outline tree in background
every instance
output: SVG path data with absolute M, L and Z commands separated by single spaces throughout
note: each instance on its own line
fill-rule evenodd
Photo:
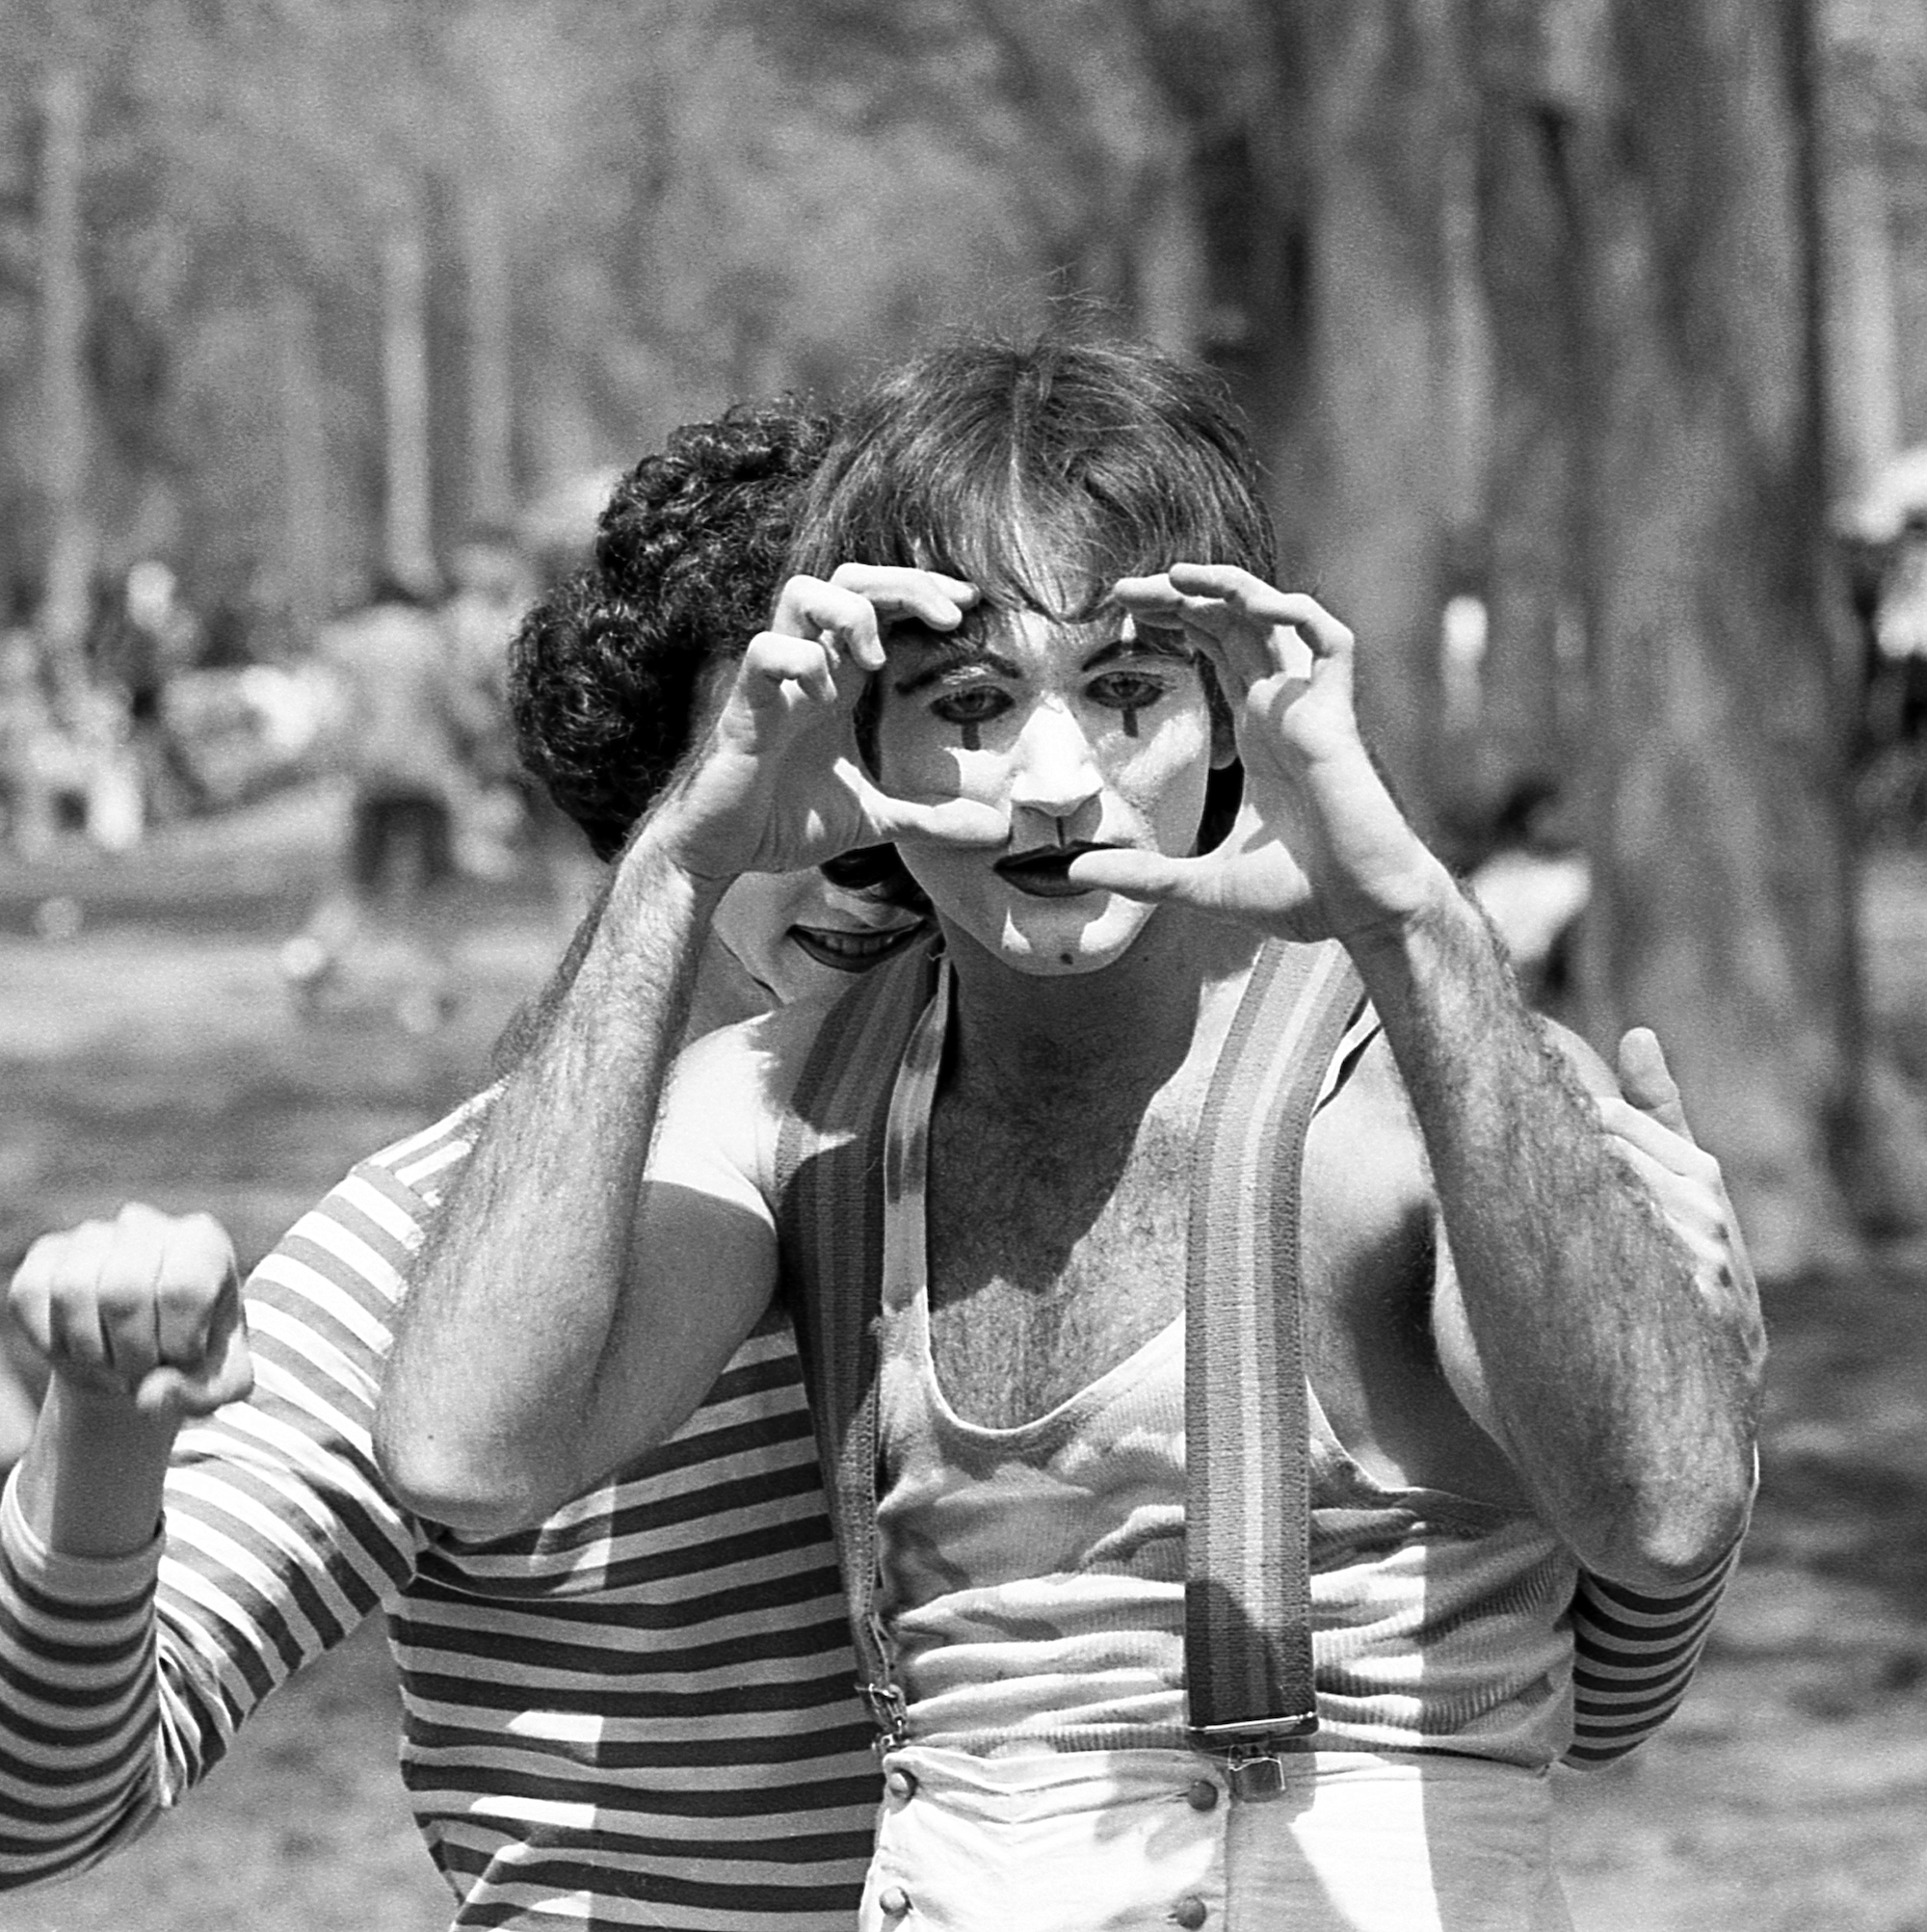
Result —
M 1810 21 L 1802 0 L 1602 1 L 1536 11 L 1542 39 L 1517 47 L 1510 110 L 1536 121 L 1560 252 L 1573 280 L 1559 314 L 1565 353 L 1539 406 L 1568 405 L 1581 606 L 1593 662 L 1588 781 L 1595 889 L 1586 926 L 1589 1031 L 1603 1039 L 1636 1018 L 1659 1028 L 1770 1272 L 1783 1273 L 1840 1252 L 1847 1227 L 1834 1161 L 1854 1137 L 1862 1045 L 1847 789 L 1848 701 L 1827 596 L 1818 347 Z M 1542 36 L 1548 18 L 1569 32 L 1564 46 Z
M 68 494 L 103 537 L 96 561 L 109 570 L 154 550 L 177 558 L 192 588 L 312 609 L 350 569 L 379 554 L 390 466 L 382 365 L 384 216 L 400 197 L 420 209 L 429 401 L 428 521 L 434 546 L 552 483 L 630 460 L 638 447 L 747 389 L 838 385 L 943 318 L 979 312 L 1039 265 L 1018 191 L 932 122 L 882 131 L 849 87 L 805 93 L 722 1 L 448 0 L 430 6 L 361 0 L 36 0 L 0 15 L 0 571 L 39 593 L 51 550 L 42 415 L 39 211 L 60 212 L 37 178 L 49 147 L 43 99 L 57 17 L 90 102 L 74 177 L 83 379 L 73 389 L 96 421 L 83 483 Z

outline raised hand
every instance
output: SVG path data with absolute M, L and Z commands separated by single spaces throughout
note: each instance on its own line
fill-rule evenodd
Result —
M 13 1313 L 54 1375 L 90 1401 L 108 1400 L 152 1417 L 201 1416 L 248 1394 L 253 1382 L 233 1248 L 224 1229 L 205 1212 L 174 1217 L 140 1204 L 127 1204 L 112 1221 L 96 1220 L 37 1239 L 16 1270 L 9 1296 Z
M 1694 1257 L 1696 1281 L 1710 1309 L 1726 1321 L 1752 1362 L 1762 1362 L 1767 1348 L 1753 1268 L 1717 1159 L 1697 1145 L 1657 1036 L 1648 1027 L 1628 1029 L 1619 1044 L 1617 1069 L 1623 1098 L 1600 1097 L 1597 1103 L 1613 1151 L 1649 1188 L 1666 1219 Z
M 1359 940 L 1417 915 L 1439 891 L 1446 877 L 1394 804 L 1359 735 L 1354 698 L 1356 642 L 1351 631 L 1309 596 L 1281 591 L 1236 567 L 1178 564 L 1159 575 L 1120 580 L 1114 596 L 1135 622 L 1181 629 L 1213 666 L 1231 710 L 1245 779 L 1244 806 L 1231 834 L 1211 853 L 1176 860 L 1137 852 L 1097 852 L 1073 862 L 1072 879 L 1152 902 L 1178 902 L 1287 938 Z
M 1008 831 L 1000 813 L 964 800 L 928 806 L 890 798 L 875 784 L 862 765 L 856 735 L 857 705 L 868 679 L 884 666 L 883 631 L 890 622 L 911 621 L 937 630 L 954 629 L 979 594 L 963 581 L 921 569 L 844 565 L 828 580 L 792 577 L 779 595 L 771 627 L 751 643 L 705 745 L 671 794 L 662 826 L 679 860 L 696 876 L 724 880 L 749 872 L 783 872 L 817 864 L 856 847 L 920 838 L 967 845 L 996 845 Z

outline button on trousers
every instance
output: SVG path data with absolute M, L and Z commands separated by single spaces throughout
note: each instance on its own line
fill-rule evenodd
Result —
M 1284 1791 L 1258 1803 L 1234 1799 L 1211 1761 L 1178 1749 L 986 1757 L 911 1744 L 884 1760 L 889 1777 L 859 1923 L 862 1932 L 1155 1932 L 1175 1925 L 1208 1932 L 1571 1932 L 1549 1855 L 1550 1786 L 1543 1773 L 1482 1760 L 1417 1754 L 1315 1753 L 1288 1760 Z M 1201 1780 L 1216 1786 L 1215 1800 L 1204 1804 Z

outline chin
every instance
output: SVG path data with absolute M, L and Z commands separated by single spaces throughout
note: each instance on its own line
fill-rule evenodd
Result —
M 1076 976 L 1099 971 L 1122 959 L 1142 933 L 1152 909 L 1117 895 L 1089 895 L 1099 902 L 1095 908 L 1071 916 L 1064 909 L 1080 905 L 1082 901 L 1029 902 L 1024 910 L 1008 915 L 995 950 L 1004 963 L 1018 972 L 1040 977 Z M 1050 913 L 1032 912 L 1030 905 L 1053 907 Z

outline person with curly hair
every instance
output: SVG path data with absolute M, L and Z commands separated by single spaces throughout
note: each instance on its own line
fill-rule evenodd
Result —
M 508 696 L 523 766 L 581 829 L 599 860 L 613 859 L 638 815 L 655 796 L 688 744 L 687 721 L 705 669 L 739 654 L 762 623 L 791 534 L 793 491 L 814 473 L 834 425 L 830 413 L 780 403 L 734 406 L 716 421 L 676 428 L 661 451 L 643 458 L 618 483 L 598 520 L 593 564 L 567 578 L 537 606 L 510 648 Z
M 37 1243 L 14 1280 L 13 1306 L 53 1363 L 52 1394 L 0 1512 L 0 1889 L 77 1870 L 125 1846 L 211 1770 L 264 1696 L 380 1611 L 401 1672 L 404 1773 L 416 1817 L 464 1926 L 636 1925 L 841 1932 L 855 1913 L 882 1785 L 855 1679 L 796 1350 L 780 1317 L 745 1338 L 686 1427 L 512 1537 L 468 1538 L 404 1510 L 370 1459 L 371 1418 L 409 1263 L 490 1110 L 492 1092 L 357 1165 L 240 1284 L 227 1237 L 212 1220 L 138 1207 Z M 825 447 L 825 420 L 786 401 L 679 431 L 627 475 L 603 516 L 594 564 L 537 602 L 515 634 L 509 680 L 521 756 L 607 860 L 665 785 L 767 605 L 790 530 L 792 497 Z M 821 991 L 917 941 L 923 919 L 874 857 L 834 887 L 812 871 L 748 882 L 718 923 L 688 1031 Z

